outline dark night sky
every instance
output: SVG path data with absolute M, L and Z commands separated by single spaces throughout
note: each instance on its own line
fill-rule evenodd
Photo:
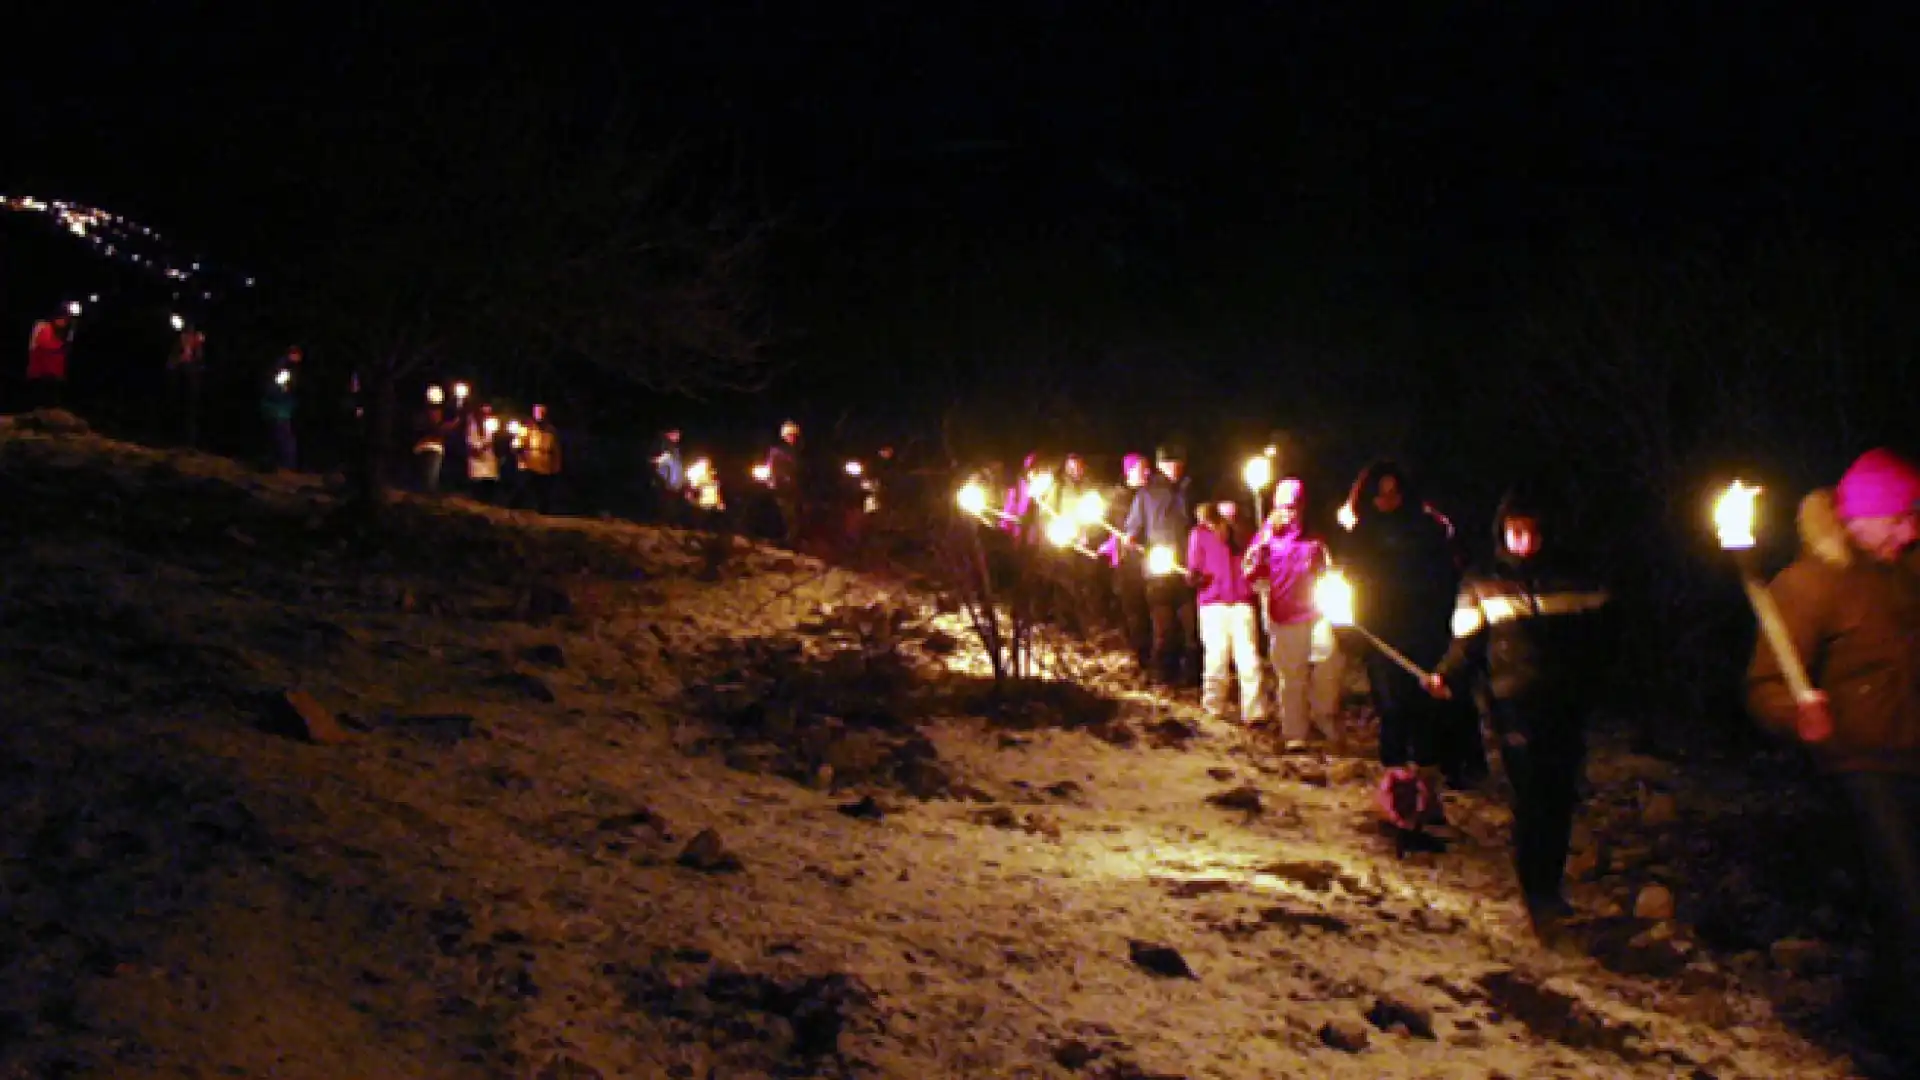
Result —
M 811 362 L 830 352 L 864 368 L 941 339 L 955 352 L 1039 334 L 1098 355 L 1125 340 L 1190 342 L 1199 394 L 1229 391 L 1237 369 L 1279 339 L 1341 342 L 1371 335 L 1379 352 L 1418 362 L 1439 338 L 1468 353 L 1519 284 L 1554 272 L 1568 247 L 1600 235 L 1648 246 L 1785 222 L 1834 236 L 1907 237 L 1916 93 L 1906 65 L 1912 38 L 1888 20 L 1834 14 L 1806 4 L 1527 4 L 1052 3 L 1010 5 L 703 3 L 637 5 L 624 15 L 532 14 L 511 4 L 461 4 L 458 16 L 389 14 L 387 5 L 330 5 L 311 15 L 213 5 L 155 5 L 99 17 L 56 47 L 13 50 L 6 67 L 3 187 L 95 200 L 267 268 L 289 239 L 315 227 L 285 180 L 312 161 L 316 119 L 374 115 L 398 86 L 430 83 L 452 107 L 477 86 L 538 89 L 576 115 L 626 104 L 666 134 L 690 134 L 731 144 L 785 226 L 772 299 L 785 346 Z

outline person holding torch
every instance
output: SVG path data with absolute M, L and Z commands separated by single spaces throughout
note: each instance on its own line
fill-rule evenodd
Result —
M 1453 618 L 1454 643 L 1425 683 L 1431 695 L 1444 700 L 1464 700 L 1474 672 L 1486 671 L 1490 720 L 1501 741 L 1501 756 L 1512 788 L 1514 863 L 1531 921 L 1543 932 L 1572 911 L 1562 896 L 1562 883 L 1583 768 L 1586 718 L 1596 685 L 1596 661 L 1608 652 L 1598 637 L 1598 620 L 1607 605 L 1607 594 L 1573 570 L 1564 554 L 1565 538 L 1551 529 L 1558 519 L 1538 494 L 1517 487 L 1506 495 L 1495 514 L 1495 559 L 1490 565 L 1469 571 L 1462 582 Z
M 1199 646 L 1195 592 L 1178 568 L 1179 555 L 1185 553 L 1192 518 L 1189 505 L 1189 479 L 1184 472 L 1184 452 L 1176 446 L 1163 446 L 1155 453 L 1159 470 L 1135 493 L 1122 532 L 1130 545 L 1147 553 L 1143 566 L 1151 630 L 1150 675 L 1169 685 L 1193 685 L 1199 682 Z
M 1442 721 L 1435 701 L 1406 667 L 1430 671 L 1452 644 L 1450 625 L 1458 581 L 1447 535 L 1427 512 L 1406 473 L 1390 460 L 1369 465 L 1355 485 L 1356 524 L 1336 555 L 1354 581 L 1358 606 L 1357 623 L 1409 662 L 1405 665 L 1376 645 L 1365 650 L 1369 682 L 1380 725 L 1379 762 L 1390 769 L 1411 767 L 1424 771 L 1440 764 L 1436 738 Z
M 1312 594 L 1316 583 L 1330 565 L 1326 544 L 1305 532 L 1305 487 L 1298 477 L 1288 476 L 1276 484 L 1272 513 L 1245 553 L 1245 563 L 1250 580 L 1266 583 L 1265 600 L 1267 638 L 1282 740 L 1289 753 L 1305 750 L 1316 727 L 1331 744 L 1339 742 L 1331 699 L 1337 687 L 1338 667 L 1332 656 L 1313 664 L 1313 629 L 1319 617 Z
M 1898 1037 L 1908 1052 L 1920 1051 L 1920 1037 L 1910 1020 L 1911 1003 L 1920 999 L 1920 651 L 1920 519 L 1920 467 L 1886 449 L 1875 449 L 1855 460 L 1834 489 L 1811 492 L 1801 503 L 1798 518 L 1802 552 L 1753 600 L 1764 625 L 1748 673 L 1748 709 L 1764 727 L 1806 745 L 1823 770 L 1836 777 L 1850 804 L 1875 908 L 1874 970 L 1860 1002 L 1866 1020 Z M 1738 489 L 1722 507 L 1722 545 L 1737 552 L 1752 548 L 1751 503 L 1756 489 L 1744 489 L 1746 522 L 1727 520 L 1742 508 Z

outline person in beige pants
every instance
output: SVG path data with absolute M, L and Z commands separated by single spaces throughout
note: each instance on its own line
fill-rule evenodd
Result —
M 1303 484 L 1291 475 L 1276 484 L 1274 509 L 1244 556 L 1248 578 L 1267 582 L 1265 611 L 1274 694 L 1283 739 L 1288 750 L 1304 749 L 1315 728 L 1330 741 L 1338 741 L 1333 719 L 1340 672 L 1337 656 L 1330 651 L 1327 626 L 1314 633 L 1319 617 L 1313 601 L 1313 588 L 1330 563 L 1325 543 L 1305 533 L 1302 515 L 1305 501 Z

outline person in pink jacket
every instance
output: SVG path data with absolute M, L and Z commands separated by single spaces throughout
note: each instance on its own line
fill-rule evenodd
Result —
M 1245 574 L 1239 552 L 1233 546 L 1231 532 L 1213 504 L 1203 502 L 1196 507 L 1197 524 L 1190 531 L 1186 559 L 1189 581 L 1197 591 L 1198 621 L 1204 665 L 1202 683 L 1202 706 L 1213 718 L 1225 717 L 1231 666 L 1240 683 L 1240 720 L 1249 725 L 1266 721 L 1253 592 Z
M 1304 749 L 1312 731 L 1317 728 L 1331 741 L 1338 741 L 1333 719 L 1333 692 L 1337 690 L 1338 666 L 1334 663 L 1312 664 L 1313 629 L 1318 617 L 1313 594 L 1318 578 L 1330 567 L 1327 547 L 1320 539 L 1308 536 L 1303 528 L 1304 486 L 1298 477 L 1288 476 L 1276 484 L 1273 511 L 1246 551 L 1245 560 L 1249 580 L 1268 582 L 1266 623 L 1281 735 L 1290 751 Z

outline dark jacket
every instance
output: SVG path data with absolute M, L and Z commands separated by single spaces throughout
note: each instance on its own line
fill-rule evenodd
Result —
M 1488 566 L 1471 570 L 1463 579 L 1453 616 L 1454 641 L 1436 671 L 1463 695 L 1473 671 L 1485 669 L 1490 695 L 1499 701 L 1580 700 L 1591 690 L 1590 675 L 1598 669 L 1603 650 L 1598 625 L 1609 596 L 1589 579 L 1556 564 L 1552 546 L 1529 558 L 1516 557 L 1505 545 L 1503 522 L 1521 512 L 1537 521 L 1549 545 L 1559 539 L 1549 515 L 1509 495 L 1495 516 L 1495 560 Z
M 1412 497 L 1392 513 L 1381 513 L 1367 501 L 1355 505 L 1358 521 L 1337 554 L 1355 589 L 1355 614 L 1358 625 L 1399 650 L 1415 663 L 1429 667 L 1442 657 L 1451 643 L 1450 616 L 1456 595 L 1458 579 L 1445 529 Z
M 1157 472 L 1145 486 L 1136 491 L 1121 531 L 1137 545 L 1147 548 L 1163 546 L 1171 548 L 1178 556 L 1184 554 L 1192 518 L 1189 505 L 1189 478 L 1184 477 L 1176 484 Z
M 1803 499 L 1799 519 L 1803 550 L 1799 558 L 1772 581 L 1770 590 L 1793 642 L 1806 663 L 1811 681 L 1828 695 L 1835 733 L 1813 750 L 1826 768 L 1838 771 L 1895 772 L 1920 776 L 1920 658 L 1913 645 L 1920 640 L 1920 547 L 1909 551 L 1899 563 L 1887 564 L 1870 559 L 1855 548 L 1835 513 L 1831 491 L 1818 491 Z M 1798 708 L 1764 637 L 1758 644 L 1748 675 L 1748 708 L 1763 725 L 1781 732 L 1793 732 Z

